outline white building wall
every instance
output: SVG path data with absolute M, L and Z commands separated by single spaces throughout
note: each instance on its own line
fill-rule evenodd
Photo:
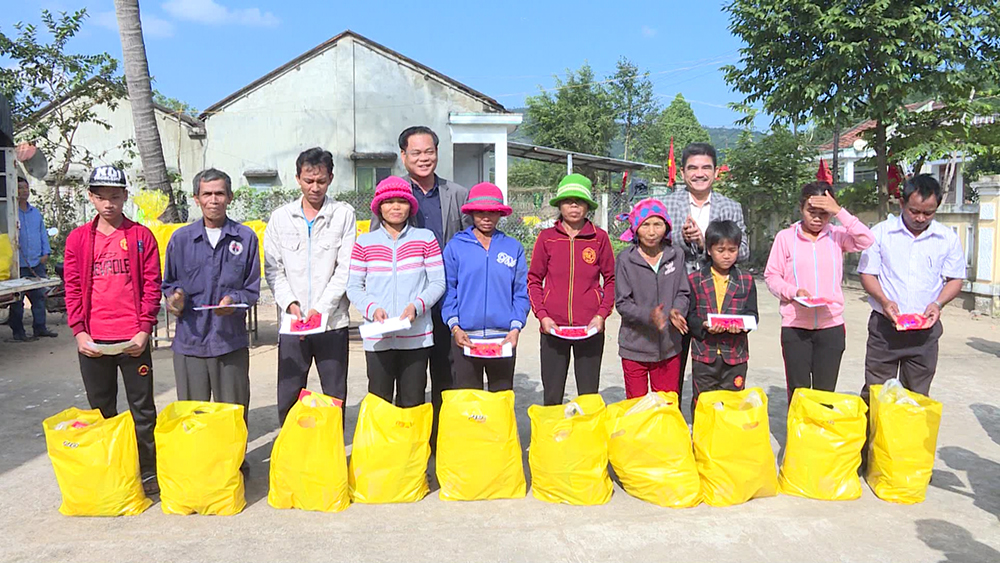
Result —
M 278 172 L 277 184 L 295 188 L 295 159 L 301 151 L 318 145 L 334 154 L 334 180 L 331 192 L 355 190 L 354 164 L 351 153 L 390 152 L 398 154 L 397 137 L 402 130 L 413 125 L 427 125 L 440 136 L 438 175 L 447 178 L 453 177 L 453 150 L 448 125 L 449 112 L 483 112 L 491 109 L 484 103 L 428 74 L 349 36 L 343 38 L 330 48 L 225 106 L 218 113 L 205 117 L 209 141 L 206 157 L 206 163 L 230 173 L 236 186 L 248 184 L 243 173 L 249 169 L 272 169 Z M 398 156 L 393 163 L 394 174 L 405 173 Z

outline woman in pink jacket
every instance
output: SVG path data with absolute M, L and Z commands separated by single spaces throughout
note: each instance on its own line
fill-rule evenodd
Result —
M 802 220 L 779 232 L 775 237 L 765 271 L 765 280 L 770 292 L 780 299 L 780 311 L 782 318 L 781 340 L 789 402 L 796 388 L 802 387 L 835 391 L 842 355 L 845 349 L 844 296 L 841 287 L 843 276 L 843 253 L 863 251 L 873 243 L 873 234 L 862 222 L 836 203 L 831 185 L 824 182 L 815 182 L 803 185 L 800 196 L 800 208 Z M 831 217 L 836 217 L 841 225 L 830 225 Z

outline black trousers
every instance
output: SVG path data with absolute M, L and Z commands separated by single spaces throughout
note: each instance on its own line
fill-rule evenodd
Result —
M 865 382 L 860 396 L 868 403 L 870 385 L 881 384 L 898 376 L 903 386 L 907 389 L 927 396 L 936 371 L 939 349 L 939 340 L 944 331 L 940 321 L 928 330 L 897 331 L 894 324 L 887 317 L 873 311 L 869 319 L 868 328 L 869 334 L 867 343 L 865 363 Z
M 135 424 L 140 468 L 143 478 L 156 474 L 156 456 L 154 438 L 154 431 L 157 413 L 154 402 L 153 373 L 150 347 L 148 346 L 139 357 L 134 357 L 124 354 L 103 356 L 92 358 L 78 353 L 81 373 L 89 404 L 94 409 L 99 409 L 104 419 L 117 416 L 118 374 L 120 370 L 124 384 L 127 402 Z
M 488 383 L 487 390 L 493 392 L 513 389 L 513 379 L 516 356 L 516 350 L 511 358 L 489 358 L 485 359 L 466 356 L 463 349 L 453 342 L 452 347 L 454 385 L 455 389 L 483 389 L 483 376 L 485 371 Z
M 605 340 L 605 333 L 599 333 L 583 340 L 567 340 L 547 334 L 541 334 L 540 345 L 540 362 L 544 404 L 547 406 L 563 404 L 565 389 L 571 352 L 574 358 L 574 368 L 578 395 L 598 393 L 601 365 Z
M 726 364 L 721 357 L 717 356 L 711 364 L 696 361 L 692 361 L 692 416 L 699 395 L 703 392 L 717 390 L 723 390 L 740 391 L 745 387 L 748 368 L 748 363 L 744 363 L 733 365 Z
M 846 333 L 844 324 L 838 326 L 816 330 L 788 327 L 781 328 L 781 343 L 785 369 L 787 393 L 789 404 L 795 389 L 802 387 L 833 392 L 836 388 L 842 356 L 846 346 Z
M 432 309 L 433 332 L 434 344 L 430 351 L 430 360 L 431 400 L 434 410 L 431 439 L 432 449 L 436 444 L 438 422 L 442 401 L 442 391 L 454 388 L 453 374 L 451 362 L 452 338 L 450 329 L 442 318 L 441 305 L 437 303 Z
M 368 391 L 392 404 L 395 391 L 395 405 L 404 408 L 417 406 L 425 403 L 425 392 L 427 377 L 427 367 L 432 347 L 410 350 L 390 350 L 366 352 L 367 375 L 369 380 Z
M 287 414 L 298 398 L 299 393 L 307 384 L 310 367 L 315 359 L 323 393 L 342 400 L 346 408 L 348 361 L 348 328 L 343 328 L 303 337 L 291 335 L 279 335 L 277 397 L 277 402 L 279 413 L 279 424 L 283 424 Z

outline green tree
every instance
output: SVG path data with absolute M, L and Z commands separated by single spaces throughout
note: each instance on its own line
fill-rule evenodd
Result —
M 731 169 L 723 181 L 717 184 L 717 189 L 722 193 L 736 200 L 742 205 L 748 233 L 754 253 L 752 261 L 758 264 L 765 262 L 774 236 L 778 229 L 783 228 L 798 218 L 798 195 L 802 185 L 815 179 L 814 151 L 805 146 L 801 135 L 794 134 L 786 127 L 776 126 L 765 136 L 757 138 L 749 131 L 744 132 L 735 148 L 728 150 L 726 163 Z
M 884 216 L 888 210 L 888 129 L 906 117 L 905 98 L 914 91 L 934 92 L 935 98 L 949 106 L 967 99 L 978 84 L 995 81 L 1000 73 L 1000 29 L 996 16 L 995 0 L 883 0 L 867 2 L 855 0 L 733 0 L 723 8 L 730 15 L 730 30 L 745 43 L 739 64 L 725 67 L 726 80 L 745 96 L 744 105 L 759 105 L 778 123 L 802 124 L 811 119 L 830 124 L 841 112 L 876 122 L 871 134 L 876 160 L 880 213 Z
M 88 170 L 105 155 L 93 153 L 76 141 L 76 134 L 82 125 L 91 124 L 110 130 L 112 126 L 98 117 L 95 108 L 102 105 L 114 109 L 125 94 L 124 85 L 118 73 L 118 62 L 107 52 L 89 55 L 68 52 L 67 45 L 80 30 L 87 16 L 86 11 L 82 9 L 72 13 L 61 12 L 57 17 L 47 10 L 41 12 L 42 31 L 51 39 L 46 43 L 39 38 L 39 29 L 35 24 L 15 23 L 17 37 L 11 37 L 0 31 L 0 56 L 10 60 L 12 64 L 0 68 L 0 92 L 10 99 L 17 141 L 34 143 L 49 158 L 50 168 L 47 180 L 53 188 L 41 194 L 41 208 L 60 233 L 53 242 L 54 255 L 59 258 L 64 239 L 77 220 L 77 214 L 84 204 L 82 190 L 62 190 L 77 186 L 81 181 L 75 169 Z M 128 153 L 129 149 L 127 142 L 122 148 Z
M 671 138 L 674 140 L 675 156 L 677 167 L 677 178 L 680 178 L 680 162 L 681 152 L 686 145 L 693 142 L 703 142 L 707 143 L 711 141 L 709 133 L 702 127 L 688 102 L 684 99 L 683 95 L 679 93 L 667 108 L 658 114 L 653 124 L 648 130 L 644 144 L 645 148 L 645 158 L 650 162 L 661 165 L 662 169 L 652 175 L 659 180 L 667 180 L 669 147 Z
M 166 96 L 157 90 L 153 90 L 153 101 L 157 104 L 178 113 L 185 114 L 192 117 L 197 117 L 199 112 L 195 107 L 188 103 L 178 99 Z
M 641 140 L 652 123 L 658 109 L 648 71 L 640 74 L 639 68 L 623 56 L 618 61 L 615 74 L 609 77 L 608 93 L 610 97 L 615 119 L 620 125 L 623 139 L 623 159 L 627 160 L 633 154 L 630 150 L 637 140 Z
M 527 108 L 526 131 L 534 143 L 554 148 L 604 156 L 608 155 L 611 143 L 617 129 L 611 97 L 603 86 L 595 82 L 593 70 L 585 63 L 578 71 L 568 71 L 565 81 L 555 76 L 556 85 L 555 94 L 544 91 L 535 96 L 528 97 L 526 101 Z

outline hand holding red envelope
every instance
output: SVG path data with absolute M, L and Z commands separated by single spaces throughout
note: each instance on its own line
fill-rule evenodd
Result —
M 898 331 L 923 330 L 931 328 L 932 324 L 928 318 L 920 314 L 899 314 L 896 319 L 896 328 Z

